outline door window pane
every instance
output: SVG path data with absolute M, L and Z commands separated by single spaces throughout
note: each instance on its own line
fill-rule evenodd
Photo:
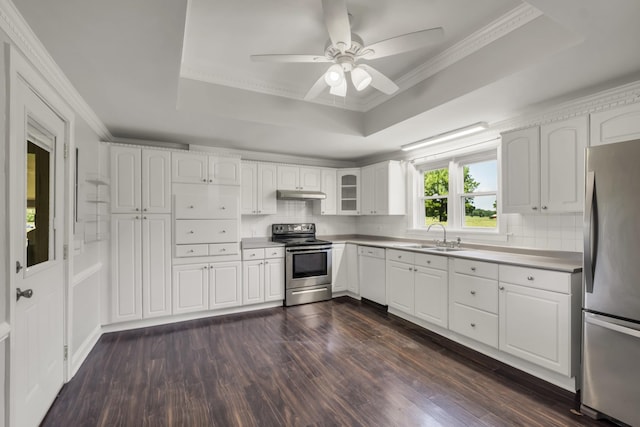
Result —
M 48 261 L 50 257 L 51 222 L 50 183 L 51 153 L 30 141 L 27 142 L 26 211 L 26 226 L 27 246 L 26 251 L 27 267 Z

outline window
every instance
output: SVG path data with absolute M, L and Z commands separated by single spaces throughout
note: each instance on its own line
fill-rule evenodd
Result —
M 451 159 L 446 163 L 421 164 L 418 170 L 418 186 L 419 192 L 416 227 L 423 228 L 435 223 L 440 223 L 454 229 L 465 229 L 469 231 L 480 230 L 497 230 L 498 222 L 497 151 L 494 149 L 489 152 Z

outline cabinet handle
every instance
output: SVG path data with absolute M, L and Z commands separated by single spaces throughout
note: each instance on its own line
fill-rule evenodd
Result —
M 475 272 L 476 271 L 476 267 L 471 267 L 471 271 Z
M 527 280 L 532 281 L 534 280 L 534 277 L 532 276 L 527 276 Z
M 547 210 L 547 206 L 542 206 L 543 211 L 544 210 Z
M 470 326 L 473 328 L 477 327 L 476 326 L 476 324 L 474 323 L 470 323 Z
M 272 256 L 276 256 L 277 254 L 277 252 L 273 252 L 272 255 Z
M 536 210 L 539 208 L 537 206 L 533 206 L 532 209 L 532 210 Z
M 500 286 L 499 289 L 500 290 L 502 291 L 506 288 L 504 286 Z
M 472 295 L 476 295 L 476 291 L 475 290 L 471 290 L 470 293 Z

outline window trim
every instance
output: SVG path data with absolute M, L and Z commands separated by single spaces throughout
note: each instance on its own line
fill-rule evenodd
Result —
M 430 237 L 439 238 L 441 234 L 439 230 L 427 232 L 424 223 L 424 198 L 423 176 L 424 172 L 449 167 L 448 221 L 446 225 L 448 232 L 455 233 L 455 236 L 482 237 L 483 240 L 500 241 L 506 241 L 508 236 L 504 232 L 504 216 L 501 211 L 500 152 L 498 144 L 489 144 L 471 153 L 460 153 L 445 159 L 441 158 L 437 160 L 414 163 L 408 178 L 411 182 L 413 188 L 412 192 L 414 196 L 409 199 L 414 208 L 409 211 L 413 214 L 408 219 L 407 234 L 419 237 Z M 487 229 L 472 227 L 464 227 L 463 197 L 474 197 L 483 195 L 495 195 L 498 205 L 498 219 L 496 228 Z M 485 192 L 463 193 L 457 189 L 461 184 L 463 166 L 489 160 L 496 160 L 497 186 L 495 191 Z M 452 192 L 452 188 L 457 191 Z

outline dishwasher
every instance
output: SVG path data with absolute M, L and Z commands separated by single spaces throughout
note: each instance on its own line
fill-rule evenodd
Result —
M 367 299 L 382 305 L 387 305 L 386 296 L 385 252 L 384 248 L 365 246 L 358 246 L 358 258 L 360 291 L 360 296 Z

